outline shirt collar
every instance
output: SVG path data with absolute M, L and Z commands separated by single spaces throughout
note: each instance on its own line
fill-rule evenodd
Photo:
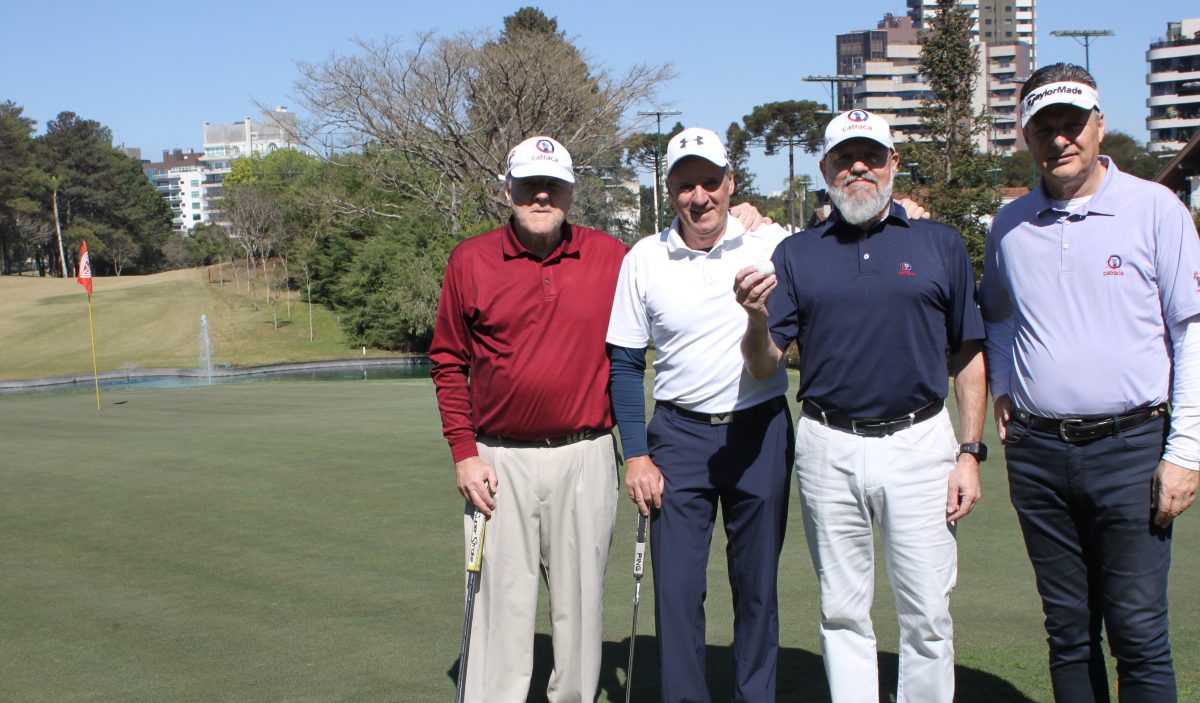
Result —
M 1115 215 L 1116 198 L 1112 194 L 1114 179 L 1120 171 L 1110 157 L 1099 155 L 1099 159 L 1107 167 L 1105 175 L 1099 187 L 1085 206 L 1085 214 Z M 1038 216 L 1044 215 L 1047 211 L 1062 212 L 1066 211 L 1054 207 L 1048 194 L 1045 189 L 1044 178 L 1039 183 L 1039 187 L 1033 192 L 1035 209 Z
M 578 257 L 580 249 L 580 239 L 574 236 L 574 227 L 564 220 L 562 227 L 562 240 L 556 248 L 541 261 L 550 261 L 561 257 L 570 256 Z M 502 238 L 502 252 L 505 259 L 525 257 L 537 260 L 537 258 L 522 245 L 515 232 L 511 215 L 504 228 L 504 234 Z
M 680 232 L 680 220 L 677 215 L 669 227 L 662 234 L 669 254 L 673 257 L 691 255 L 718 255 L 722 251 L 739 247 L 744 243 L 746 231 L 741 222 L 732 215 L 728 215 L 725 233 L 718 241 L 709 252 L 689 248 L 685 243 Z
M 861 234 L 869 236 L 881 231 L 889 224 L 905 227 L 911 227 L 911 222 L 904 207 L 893 199 L 887 216 L 865 231 L 854 225 L 847 223 L 843 218 L 839 210 L 835 207 L 827 220 L 828 226 L 820 235 L 824 236 L 831 233 L 840 227 L 851 228 Z

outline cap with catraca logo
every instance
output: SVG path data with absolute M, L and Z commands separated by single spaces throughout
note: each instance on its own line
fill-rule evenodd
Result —
M 572 157 L 567 150 L 557 141 L 548 137 L 536 136 L 522 141 L 510 151 L 507 159 L 508 167 L 505 175 L 513 178 L 550 177 L 574 184 Z
M 864 110 L 856 109 L 841 114 L 831 120 L 825 131 L 822 155 L 827 155 L 830 151 L 843 142 L 855 138 L 865 138 L 876 142 L 890 150 L 894 149 L 890 126 L 884 118 Z

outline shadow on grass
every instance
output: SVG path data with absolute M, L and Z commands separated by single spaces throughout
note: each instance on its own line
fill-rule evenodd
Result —
M 803 649 L 783 647 L 779 653 L 777 679 L 777 702 L 782 703 L 820 702 L 831 700 L 821 655 Z M 960 703 L 1033 703 L 1030 699 L 1007 682 L 991 674 L 961 666 L 956 668 L 956 700 Z M 659 667 L 656 636 L 638 636 L 633 673 L 633 701 L 659 701 Z M 628 664 L 629 639 L 619 642 L 604 642 L 600 688 L 609 701 L 618 702 L 625 700 L 625 670 Z M 733 656 L 731 647 L 708 645 L 706 649 L 706 668 L 711 698 L 714 702 L 733 700 Z M 552 662 L 550 637 L 539 633 L 535 640 L 535 670 L 528 702 L 543 701 Z M 879 655 L 881 701 L 893 700 L 897 677 L 897 655 L 885 652 Z
M 822 659 L 819 654 L 796 648 L 781 648 L 779 653 L 777 683 L 777 702 L 782 703 L 816 703 L 830 700 Z M 990 673 L 957 665 L 955 700 L 959 703 L 1034 703 L 1030 699 L 1006 681 Z M 631 699 L 640 703 L 659 701 L 659 666 L 656 636 L 638 636 L 634 665 L 634 684 Z M 619 703 L 625 700 L 625 684 L 629 642 L 628 638 L 620 642 L 603 642 L 599 690 L 609 702 Z M 706 649 L 706 668 L 711 700 L 715 702 L 733 700 L 733 660 L 731 647 L 708 645 Z M 553 664 L 551 640 L 548 634 L 537 633 L 534 644 L 534 667 L 527 703 L 543 703 L 546 699 L 545 693 Z M 895 653 L 883 652 L 879 654 L 880 696 L 881 703 L 893 701 L 897 681 L 898 659 Z M 456 680 L 458 664 L 457 660 L 447 673 L 452 681 Z

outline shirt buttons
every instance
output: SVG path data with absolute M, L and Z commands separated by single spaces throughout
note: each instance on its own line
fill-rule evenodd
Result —
M 870 254 L 869 253 L 865 253 L 863 256 L 864 259 L 868 259 L 870 258 Z
M 548 278 L 543 280 L 544 285 L 550 285 L 551 282 Z
M 1063 243 L 1062 248 L 1065 250 L 1069 249 L 1069 243 Z

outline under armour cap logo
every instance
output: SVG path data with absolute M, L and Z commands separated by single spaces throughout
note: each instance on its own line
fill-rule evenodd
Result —
M 682 138 L 679 143 L 680 149 L 686 149 L 688 144 L 689 138 Z M 703 145 L 703 136 L 694 136 L 694 141 L 697 146 Z

